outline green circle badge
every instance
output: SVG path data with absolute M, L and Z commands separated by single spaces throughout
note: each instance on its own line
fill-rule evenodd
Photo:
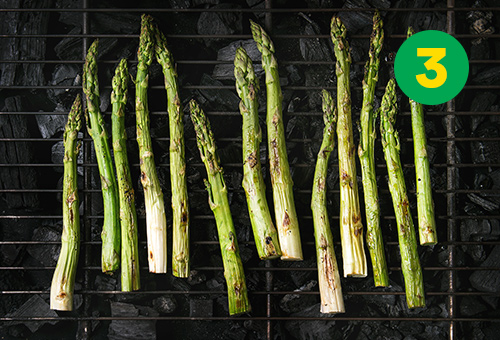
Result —
M 396 55 L 394 66 L 396 81 L 403 92 L 410 98 L 419 103 L 429 105 L 437 105 L 448 101 L 455 97 L 462 89 L 467 81 L 469 70 L 469 64 L 467 55 L 463 47 L 453 36 L 440 31 L 428 30 L 414 34 L 405 41 L 399 49 Z

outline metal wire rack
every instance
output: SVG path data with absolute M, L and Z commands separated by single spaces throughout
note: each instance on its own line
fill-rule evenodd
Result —
M 273 261 L 259 262 L 252 259 L 245 266 L 246 273 L 252 273 L 262 278 L 262 283 L 249 291 L 254 310 L 252 314 L 239 317 L 228 317 L 223 313 L 192 316 L 182 307 L 171 315 L 130 317 L 117 317 L 110 314 L 96 315 L 92 312 L 99 300 L 124 297 L 149 298 L 167 294 L 175 296 L 224 297 L 225 291 L 192 288 L 180 289 L 163 277 L 152 278 L 147 272 L 145 257 L 142 257 L 141 275 L 161 282 L 156 286 L 146 287 L 137 292 L 125 293 L 118 290 L 97 290 L 93 288 L 94 275 L 99 272 L 100 240 L 92 234 L 91 225 L 103 218 L 91 210 L 92 200 L 99 199 L 100 188 L 92 180 L 97 166 L 92 157 L 91 140 L 85 132 L 83 139 L 83 185 L 79 196 L 83 203 L 82 218 L 82 250 L 80 256 L 79 274 L 81 287 L 74 292 L 82 296 L 83 303 L 78 312 L 50 317 L 0 315 L 0 323 L 15 322 L 54 321 L 70 324 L 73 332 L 83 339 L 93 338 L 93 323 L 117 320 L 154 320 L 160 325 L 186 327 L 196 321 L 215 321 L 229 324 L 254 322 L 265 325 L 265 339 L 274 339 L 286 322 L 334 322 L 345 327 L 351 324 L 377 323 L 421 322 L 444 329 L 448 339 L 464 338 L 470 330 L 469 324 L 488 324 L 500 321 L 498 314 L 488 313 L 475 317 L 462 316 L 458 306 L 463 297 L 499 299 L 500 293 L 479 291 L 458 283 L 474 271 L 500 271 L 496 266 L 469 265 L 457 257 L 458 247 L 480 245 L 492 248 L 500 244 L 499 240 L 479 241 L 464 241 L 460 239 L 459 226 L 465 220 L 500 219 L 499 209 L 489 214 L 471 216 L 463 210 L 463 200 L 470 194 L 499 194 L 496 189 L 475 189 L 461 183 L 461 179 L 477 169 L 499 169 L 500 164 L 487 162 L 479 163 L 457 158 L 457 148 L 464 144 L 478 142 L 500 142 L 500 137 L 480 137 L 458 134 L 457 117 L 474 117 L 498 115 L 497 111 L 470 112 L 467 101 L 453 99 L 444 106 L 426 113 L 429 118 L 442 122 L 442 128 L 429 136 L 429 143 L 445 151 L 430 165 L 440 174 L 443 181 L 440 188 L 434 191 L 440 240 L 436 247 L 422 251 L 421 255 L 431 258 L 424 267 L 424 275 L 442 280 L 448 284 L 425 289 L 432 307 L 441 306 L 445 308 L 438 313 L 409 313 L 398 315 L 367 316 L 359 312 L 359 306 L 349 311 L 351 304 L 367 304 L 372 296 L 404 297 L 404 291 L 378 290 L 370 286 L 353 283 L 356 279 L 343 279 L 347 313 L 326 319 L 318 316 L 288 315 L 278 310 L 279 301 L 284 295 L 311 296 L 317 299 L 319 295 L 317 288 L 310 291 L 284 289 L 275 285 L 292 271 L 314 276 L 316 269 L 314 262 L 303 265 L 284 265 Z M 67 38 L 81 38 L 81 60 L 34 59 L 26 60 L 0 60 L 4 64 L 42 64 L 51 71 L 56 65 L 83 65 L 83 57 L 94 38 L 117 38 L 121 41 L 138 41 L 138 34 L 96 34 L 92 29 L 93 14 L 121 12 L 139 16 L 143 13 L 179 15 L 198 15 L 204 12 L 225 12 L 238 11 L 246 15 L 262 14 L 266 28 L 272 33 L 273 22 L 287 15 L 347 12 L 360 9 L 332 8 L 287 8 L 273 7 L 272 1 L 266 0 L 264 7 L 259 9 L 189 8 L 100 8 L 91 6 L 90 0 L 83 0 L 78 8 L 2 8 L 0 14 L 46 12 L 53 16 L 63 12 L 81 16 L 82 24 L 81 31 L 76 34 L 58 31 L 41 34 L 0 34 L 0 39 L 46 39 L 48 46 L 53 46 L 55 41 Z M 473 39 L 485 38 L 495 42 L 500 38 L 500 34 L 474 34 L 457 30 L 457 17 L 463 18 L 467 12 L 479 10 L 500 14 L 500 7 L 455 7 L 455 0 L 447 0 L 447 7 L 419 8 L 387 8 L 386 13 L 434 12 L 446 15 L 446 31 L 468 46 Z M 42 208 L 31 212 L 16 213 L 14 209 L 0 212 L 0 231 L 16 222 L 29 219 L 41 224 L 45 220 L 59 220 L 63 217 L 54 210 Z M 195 40 L 225 39 L 229 40 L 250 39 L 250 34 L 213 35 L 179 34 L 172 31 L 166 34 L 171 46 L 190 44 Z M 15 188 L 0 188 L 0 195 L 33 193 L 55 205 L 61 191 L 55 186 L 42 185 L 31 189 Z M 17 85 L 0 86 L 0 92 L 24 94 L 49 90 L 78 91 L 81 85 Z M 62 139 L 57 137 L 48 138 L 15 136 L 0 138 L 0 144 L 27 143 L 38 145 L 37 149 L 46 149 Z M 0 266 L 0 276 L 11 271 L 34 275 L 52 273 L 54 266 L 19 264 Z M 63 165 L 46 162 L 27 162 L 16 161 L 0 163 L 0 170 L 31 168 L 43 173 Z M 226 63 L 201 56 L 176 59 L 180 74 L 192 67 L 208 67 Z M 16 296 L 49 295 L 48 287 L 21 289 L 15 286 L 2 286 L 0 290 L 0 299 Z M 305 213 L 300 216 L 305 252 L 312 253 L 314 249 L 311 213 Z M 54 246 L 59 242 L 0 238 L 0 247 Z M 213 221 L 212 215 L 196 207 L 191 217 L 193 234 Z M 389 236 L 394 220 L 393 211 L 382 215 L 387 249 L 398 248 L 397 238 Z M 215 247 L 219 244 L 207 232 L 201 232 L 201 237 L 193 237 L 192 246 L 196 252 L 203 252 L 208 247 Z M 334 62 L 293 60 L 277 51 L 281 66 L 325 65 L 334 68 Z M 182 91 L 190 92 L 202 90 L 221 91 L 234 89 L 233 85 L 199 85 L 186 82 L 181 84 Z M 277 43 L 293 39 L 329 39 L 328 31 L 317 35 L 287 34 L 272 34 Z M 207 112 L 215 125 L 229 119 L 238 120 L 239 114 L 235 106 L 234 111 L 223 110 Z M 467 83 L 461 95 L 465 96 L 476 91 L 499 91 L 500 85 Z M 65 112 L 42 112 L 18 110 L 10 112 L 4 110 L 0 115 L 23 116 L 33 120 L 37 115 L 65 115 Z M 399 117 L 403 149 L 412 142 L 406 122 L 410 113 L 403 111 Z M 241 143 L 241 132 L 229 131 L 226 135 L 216 138 L 220 147 Z M 222 272 L 221 266 L 192 263 L 195 272 L 211 275 Z M 324 87 L 294 84 L 282 86 L 285 91 L 319 91 Z M 320 120 L 321 112 L 297 111 L 287 113 L 287 118 L 300 117 Z M 500 59 L 470 60 L 470 66 L 479 65 L 491 68 L 500 65 Z M 300 202 L 309 202 L 311 192 L 307 186 L 298 186 L 295 191 Z M 391 280 L 401 276 L 398 258 L 389 258 Z M 387 35 L 387 40 L 396 47 L 405 37 L 403 27 L 400 32 Z M 301 145 L 314 142 L 314 136 L 291 137 L 286 142 Z M 310 169 L 312 165 L 298 158 L 291 167 L 297 171 Z M 167 114 L 161 103 L 152 109 L 153 121 Z M 161 171 L 168 174 L 169 166 L 161 157 L 160 151 L 157 156 L 157 165 Z M 203 166 L 196 154 L 188 158 L 188 167 L 199 168 Z M 242 165 L 237 162 L 227 162 L 223 160 L 224 169 L 237 169 Z M 99 60 L 103 68 L 109 68 L 116 64 L 117 60 Z M 204 190 L 195 182 L 190 184 L 189 192 L 200 193 Z M 152 83 L 150 93 L 161 93 L 164 85 Z M 353 40 L 368 40 L 367 34 L 355 34 L 348 37 Z M 168 137 L 154 137 L 155 144 L 169 141 Z M 381 185 L 381 196 L 389 197 L 387 187 Z M 339 195 L 338 188 L 329 188 L 329 196 Z M 406 161 L 404 167 L 412 174 L 413 163 Z M 382 175 L 385 167 L 382 161 L 376 164 Z M 354 60 L 353 65 L 362 67 L 364 60 Z M 241 195 L 242 190 L 235 187 L 229 191 Z M 145 247 L 144 227 L 141 238 L 141 247 Z M 252 239 L 239 243 L 252 247 Z M 338 213 L 333 212 L 330 219 L 338 220 Z M 353 93 L 360 92 L 360 86 L 353 86 Z M 108 84 L 101 84 L 101 90 L 109 88 Z M 194 146 L 194 137 L 186 141 Z M 137 169 L 139 165 L 133 161 L 132 168 Z M 385 65 L 390 67 L 391 61 L 386 60 Z M 379 91 L 386 84 L 379 83 Z M 337 171 L 333 163 L 330 171 Z M 370 13 L 374 9 L 361 9 Z M 329 89 L 334 90 L 333 82 Z

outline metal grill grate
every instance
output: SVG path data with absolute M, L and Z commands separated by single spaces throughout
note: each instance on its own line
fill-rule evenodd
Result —
M 147 272 L 146 257 L 141 255 L 141 276 L 149 285 L 134 293 L 96 289 L 95 280 L 100 271 L 100 241 L 93 228 L 104 217 L 92 209 L 95 200 L 100 200 L 100 190 L 93 180 L 98 166 L 92 156 L 91 140 L 85 131 L 83 141 L 83 184 L 80 191 L 82 206 L 82 247 L 77 277 L 80 286 L 74 292 L 82 296 L 82 305 L 76 312 L 54 316 L 0 315 L 0 326 L 9 322 L 56 321 L 82 339 L 102 336 L 99 330 L 113 320 L 155 320 L 160 334 L 169 334 L 168 329 L 199 327 L 201 321 L 214 321 L 245 330 L 248 339 L 251 333 L 273 340 L 276 335 L 293 338 L 290 324 L 296 322 L 314 325 L 318 322 L 335 324 L 338 329 L 347 330 L 353 340 L 363 324 L 384 324 L 389 331 L 407 323 L 441 329 L 437 334 L 452 339 L 469 337 L 476 327 L 493 327 L 500 319 L 494 308 L 500 295 L 498 290 L 489 292 L 475 289 L 468 283 L 471 273 L 485 271 L 500 272 L 499 265 L 487 266 L 463 258 L 463 247 L 482 246 L 487 255 L 500 244 L 498 237 L 484 240 L 462 240 L 459 228 L 468 221 L 499 220 L 499 209 L 471 214 L 466 208 L 470 194 L 496 196 L 500 192 L 494 187 L 489 189 L 475 188 L 470 177 L 477 173 L 494 171 L 500 168 L 500 163 L 489 160 L 479 163 L 458 154 L 472 143 L 499 143 L 500 137 L 468 135 L 459 124 L 472 119 L 495 119 L 499 109 L 488 111 L 470 111 L 470 100 L 481 91 L 498 92 L 498 82 L 483 84 L 469 81 L 460 95 L 443 106 L 429 108 L 426 116 L 436 126 L 427 139 L 438 151 L 432 166 L 442 181 L 434 192 L 440 243 L 432 249 L 419 247 L 423 265 L 428 307 L 422 311 L 366 315 L 364 309 L 387 299 L 401 304 L 405 299 L 402 289 L 374 289 L 371 276 L 364 280 L 350 278 L 342 280 L 347 313 L 327 318 L 297 313 L 285 313 L 279 306 L 283 296 L 311 297 L 311 306 L 320 301 L 317 289 L 295 291 L 283 282 L 291 281 L 291 273 L 314 279 L 316 271 L 312 233 L 312 218 L 308 207 L 311 191 L 308 183 L 301 183 L 299 176 L 305 175 L 314 166 L 302 155 L 291 156 L 291 166 L 295 174 L 297 204 L 305 204 L 300 210 L 301 232 L 307 261 L 303 263 L 259 262 L 254 252 L 244 265 L 248 280 L 257 280 L 249 292 L 254 311 L 248 316 L 231 317 L 215 303 L 214 312 L 192 315 L 187 305 L 180 304 L 174 313 L 160 316 L 111 316 L 111 312 L 99 314 L 94 313 L 106 300 L 150 303 L 156 296 L 171 295 L 188 304 L 191 297 L 216 300 L 226 297 L 223 289 L 208 289 L 205 284 L 181 283 L 167 275 L 153 276 Z M 81 16 L 82 24 L 80 33 L 68 33 L 65 27 L 50 27 L 46 34 L 12 33 L 0 35 L 3 40 L 45 39 L 48 50 L 63 38 L 81 39 L 81 58 L 77 60 L 38 59 L 18 60 L 0 60 L 0 64 L 28 66 L 41 63 L 47 75 L 60 65 L 75 65 L 81 69 L 87 48 L 94 38 L 116 38 L 123 44 L 137 43 L 139 34 L 96 34 L 92 28 L 95 14 L 121 12 L 138 17 L 144 12 L 163 18 L 170 16 L 197 16 L 204 12 L 241 12 L 244 18 L 259 14 L 277 46 L 285 46 L 290 39 L 308 39 L 329 40 L 328 30 L 321 34 L 276 33 L 273 24 L 283 25 L 286 16 L 306 15 L 331 17 L 335 13 L 361 10 L 341 8 L 274 8 L 268 0 L 262 8 L 178 8 L 95 8 L 84 0 L 78 8 L 32 8 L 0 9 L 1 15 L 44 13 L 52 20 L 62 13 Z M 38 172 L 39 185 L 28 189 L 21 186 L 0 188 L 4 201 L 15 195 L 35 194 L 41 202 L 37 210 L 8 209 L 5 201 L 0 216 L 0 246 L 20 249 L 17 260 L 0 266 L 0 276 L 11 272 L 27 280 L 52 275 L 53 266 L 22 260 L 22 252 L 31 247 L 52 247 L 60 242 L 7 237 L 7 229 L 18 224 L 32 228 L 61 218 L 57 197 L 61 192 L 53 182 L 43 183 L 45 175 L 62 169 L 62 163 L 39 162 L 36 156 L 30 163 L 19 160 L 0 163 L 0 172 L 33 169 Z M 217 61 L 215 56 L 188 55 L 184 46 L 200 44 L 205 41 L 251 39 L 249 32 L 242 34 L 206 35 L 164 30 L 178 65 L 184 99 L 203 91 L 234 91 L 234 85 L 199 85 L 182 78 L 184 74 L 232 62 Z M 222 267 L 201 260 L 204 252 L 219 245 L 214 238 L 214 222 L 206 201 L 192 200 L 193 275 L 209 280 L 221 275 Z M 483 38 L 498 45 L 500 34 L 472 34 L 466 31 L 467 25 L 458 25 L 456 20 L 463 20 L 468 12 L 481 10 L 500 15 L 500 7 L 455 7 L 455 1 L 448 0 L 447 7 L 419 8 L 387 8 L 386 18 L 409 13 L 438 13 L 446 16 L 446 31 L 459 39 L 468 48 L 474 39 Z M 80 84 L 71 85 L 14 83 L 0 86 L 0 100 L 16 95 L 27 96 L 60 89 L 74 94 L 81 89 Z M 46 139 L 33 132 L 26 136 L 2 136 L 0 142 L 4 150 L 14 143 L 25 143 L 40 153 L 46 152 L 62 138 L 56 135 Z M 407 110 L 402 111 L 399 119 L 402 147 L 409 155 L 403 155 L 408 187 L 413 177 L 411 129 Z M 0 299 L 27 299 L 33 295 L 48 296 L 48 286 L 40 287 L 35 284 L 26 289 L 6 282 L 0 288 Z M 305 61 L 278 47 L 277 54 L 281 68 L 294 67 L 304 70 L 312 66 L 334 67 L 334 61 Z M 163 84 L 153 80 L 150 89 L 152 124 L 161 123 L 166 114 L 164 101 L 155 99 L 163 95 Z M 387 206 L 382 218 L 387 252 L 392 255 L 398 248 L 392 206 Z M 241 144 L 241 131 L 219 129 L 215 133 L 218 147 L 228 153 Z M 294 127 L 290 127 L 288 142 L 291 153 L 317 143 L 318 136 L 294 133 Z M 284 92 L 301 100 L 326 86 L 306 86 L 302 79 L 297 83 L 283 85 Z M 29 124 L 34 124 L 38 115 L 67 115 L 66 111 L 18 110 L 0 112 L 1 116 L 25 117 Z M 238 120 L 240 115 L 235 106 L 233 110 L 207 110 L 214 127 Z M 157 164 L 161 175 L 168 177 L 169 169 L 161 144 L 169 141 L 168 137 L 157 135 L 154 139 Z M 194 134 L 187 133 L 187 168 L 203 170 L 195 145 Z M 321 111 L 291 111 L 285 114 L 289 122 L 295 118 L 297 123 L 321 121 Z M 477 299 L 486 309 L 473 316 L 464 315 L 459 306 L 464 298 Z M 396 50 L 405 37 L 405 26 L 398 31 L 386 35 L 386 55 Z M 388 255 L 391 283 L 401 288 L 402 280 L 398 257 Z M 242 193 L 238 178 L 231 178 L 230 193 L 233 199 L 232 209 L 247 209 L 238 200 Z M 379 156 L 377 165 L 382 199 L 390 203 L 390 196 L 384 181 L 385 164 Z M 334 230 L 338 216 L 336 202 L 339 191 L 338 186 L 329 188 L 331 215 Z M 222 155 L 222 162 L 226 172 L 237 173 L 242 165 L 228 156 Z M 188 185 L 190 194 L 203 198 L 202 178 L 193 178 Z M 470 60 L 470 65 L 491 69 L 499 66 L 500 59 Z M 118 60 L 104 59 L 99 61 L 100 73 L 111 71 Z M 144 214 L 140 214 L 140 249 L 145 249 Z M 350 41 L 367 42 L 368 34 L 350 34 Z M 253 249 L 254 242 L 248 237 L 239 242 L 246 249 Z M 361 68 L 367 58 L 353 59 L 353 67 Z M 359 100 L 360 84 L 352 88 L 353 96 Z M 133 174 L 138 171 L 137 158 L 131 157 Z M 111 86 L 101 82 L 102 99 Z M 335 91 L 335 83 L 330 79 L 325 88 Z M 204 338 L 219 338 L 220 334 L 200 334 Z M 388 71 L 393 62 L 387 59 L 383 65 Z M 380 78 L 379 91 L 384 88 L 386 79 Z M 240 222 L 248 228 L 249 219 L 239 218 Z M 137 65 L 132 54 L 129 58 L 130 65 Z M 336 172 L 337 168 L 333 161 L 329 171 Z M 414 190 L 410 190 L 410 200 L 415 201 Z M 337 260 L 341 243 L 336 242 Z M 338 231 L 334 231 L 335 241 L 340 240 Z M 169 187 L 163 187 L 169 201 Z M 483 299 L 491 300 L 489 306 Z

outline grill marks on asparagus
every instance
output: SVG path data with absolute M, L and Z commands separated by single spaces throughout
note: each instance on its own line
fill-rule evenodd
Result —
M 425 302 L 423 282 L 423 277 L 417 250 L 417 243 L 407 195 L 405 181 L 399 156 L 400 148 L 398 133 L 395 131 L 394 126 L 397 113 L 397 105 L 395 89 L 395 82 L 392 78 L 388 84 L 381 104 L 380 113 L 381 122 L 380 123 L 381 137 L 389 178 L 389 189 L 391 193 L 396 218 L 398 234 L 399 245 L 401 256 L 401 266 L 404 278 L 407 304 L 409 308 L 421 307 L 425 306 Z
M 89 49 L 84 66 L 83 79 L 83 90 L 87 99 L 87 110 L 85 115 L 88 133 L 93 139 L 100 177 L 104 208 L 104 219 L 102 231 L 102 272 L 112 272 L 119 268 L 120 257 L 120 243 L 121 239 L 120 234 L 119 205 L 117 184 L 108 141 L 108 135 L 104 125 L 103 117 L 100 111 L 99 87 L 97 77 L 97 64 L 96 60 L 97 56 L 98 40 L 95 40 Z
M 77 136 L 82 124 L 82 107 L 80 95 L 77 95 L 69 114 L 63 137 L 64 145 L 64 154 L 63 163 L 64 167 L 63 184 L 63 229 L 61 239 L 61 248 L 58 260 L 53 276 L 50 293 L 50 308 L 56 310 L 71 311 L 73 308 L 73 296 L 76 273 L 80 248 L 80 230 L 79 203 L 77 181 L 77 157 L 79 150 L 77 142 Z
M 376 113 L 373 108 L 373 103 L 375 90 L 378 79 L 378 70 L 380 62 L 379 55 L 382 48 L 384 37 L 384 32 L 382 26 L 382 21 L 378 11 L 376 11 L 373 20 L 373 30 L 370 41 L 369 59 L 365 66 L 365 72 L 363 82 L 363 102 L 360 117 L 360 142 L 358 150 L 362 173 L 367 227 L 366 239 L 372 262 L 374 280 L 375 286 L 388 286 L 389 282 L 388 273 L 380 224 L 380 211 L 379 207 L 374 154 L 374 150 L 376 137 Z
M 348 43 L 346 39 L 346 29 L 340 18 L 333 16 L 331 23 L 331 36 L 337 61 L 336 65 L 337 83 L 337 100 L 338 118 L 337 125 L 340 191 L 340 221 L 344 276 L 367 277 L 367 268 L 363 237 L 363 226 L 361 222 L 359 199 L 356 178 L 355 149 L 353 138 L 351 115 L 350 82 L 349 78 L 351 61 Z

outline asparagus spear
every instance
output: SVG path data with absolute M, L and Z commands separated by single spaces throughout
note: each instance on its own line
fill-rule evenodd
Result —
M 186 174 L 186 166 L 184 156 L 184 138 L 183 115 L 181 109 L 181 104 L 178 91 L 177 75 L 171 52 L 168 50 L 165 36 L 155 26 L 156 53 L 156 57 L 163 70 L 168 101 L 170 144 L 169 154 L 170 160 L 170 171 L 172 194 L 171 200 L 173 215 L 172 270 L 174 276 L 186 278 L 190 275 L 189 252 L 189 213 Z
M 80 95 L 77 95 L 69 114 L 63 137 L 65 154 L 63 160 L 64 166 L 63 189 L 63 228 L 61 240 L 61 248 L 57 264 L 53 276 L 50 294 L 50 309 L 70 311 L 73 309 L 73 293 L 80 246 L 80 232 L 79 203 L 77 183 L 77 157 L 79 150 L 78 146 L 76 142 L 78 132 L 81 128 L 82 108 Z
M 380 213 L 378 199 L 378 192 L 376 180 L 376 173 L 374 155 L 374 148 L 376 137 L 375 123 L 376 117 L 376 113 L 373 108 L 374 93 L 378 79 L 378 70 L 380 61 L 379 56 L 383 44 L 384 32 L 382 28 L 382 21 L 378 11 L 376 11 L 373 20 L 373 31 L 370 42 L 369 59 L 365 66 L 365 71 L 363 83 L 363 103 L 361 111 L 360 124 L 360 142 L 358 150 L 362 173 L 365 205 L 367 226 L 366 239 L 372 262 L 374 279 L 375 286 L 389 286 L 388 273 L 384 250 L 383 240 L 380 225 Z
M 250 20 L 252 34 L 259 50 L 262 54 L 262 66 L 265 71 L 266 75 L 267 109 L 267 130 L 269 157 L 269 164 L 271 179 L 276 222 L 282 254 L 281 260 L 303 260 L 298 220 L 295 207 L 293 192 L 293 183 L 289 168 L 284 131 L 282 112 L 282 94 L 279 80 L 278 67 L 277 61 L 274 55 L 274 46 L 270 38 L 264 30 L 256 23 Z
M 234 72 L 236 80 L 236 89 L 241 99 L 240 106 L 243 121 L 242 128 L 243 150 L 243 164 L 244 176 L 242 184 L 246 194 L 250 217 L 253 229 L 254 237 L 257 249 L 260 259 L 272 259 L 281 256 L 281 252 L 277 232 L 274 226 L 268 206 L 265 191 L 265 185 L 261 170 L 260 157 L 260 144 L 262 140 L 262 135 L 259 123 L 258 112 L 258 102 L 257 93 L 259 89 L 258 79 L 256 78 L 251 60 L 243 47 L 239 47 L 236 51 L 234 62 L 235 67 Z
M 319 287 L 321 300 L 321 313 L 341 313 L 345 312 L 339 272 L 333 246 L 333 239 L 328 218 L 326 206 L 326 178 L 328 166 L 328 160 L 335 145 L 335 131 L 337 115 L 335 102 L 328 91 L 323 90 L 323 101 L 324 121 L 325 125 L 322 144 L 317 159 L 313 184 L 311 206 L 313 217 L 319 283 Z
M 395 82 L 392 78 L 388 84 L 382 102 L 380 110 L 381 121 L 380 126 L 382 143 L 389 176 L 389 187 L 391 194 L 396 217 L 399 243 L 401 258 L 401 266 L 404 278 L 407 303 L 409 308 L 421 307 L 425 306 L 425 302 L 422 272 L 417 251 L 417 247 L 416 238 L 407 195 L 404 176 L 402 170 L 399 154 L 400 147 L 398 134 L 394 127 L 397 111 L 397 106 L 395 90 Z
M 202 161 L 205 165 L 208 177 L 208 181 L 204 180 L 208 196 L 210 207 L 214 215 L 216 221 L 224 268 L 224 275 L 226 280 L 228 292 L 229 310 L 230 314 L 234 315 L 249 312 L 251 309 L 247 294 L 247 290 L 242 262 L 239 253 L 238 244 L 229 205 L 227 194 L 227 189 L 223 177 L 223 170 L 220 166 L 213 134 L 208 120 L 204 113 L 198 105 L 195 100 L 190 100 L 190 107 L 191 117 L 196 133 L 197 139 L 197 143 Z
M 152 61 L 154 50 L 154 41 L 152 25 L 152 18 L 147 15 L 142 15 L 140 41 L 138 52 L 138 60 L 136 80 L 136 116 L 137 140 L 139 148 L 141 176 L 141 181 L 144 191 L 144 195 L 146 214 L 146 222 L 148 246 L 148 255 L 149 271 L 155 273 L 166 273 L 167 267 L 166 220 L 163 195 L 158 178 L 155 165 L 150 132 L 150 124 L 147 93 L 149 76 L 148 75 L 149 67 Z
M 112 112 L 112 129 L 113 147 L 118 185 L 121 227 L 121 287 L 122 291 L 131 291 L 140 289 L 137 225 L 137 219 L 135 205 L 135 196 L 131 178 L 127 154 L 125 124 L 124 120 L 125 114 L 125 107 L 128 95 L 128 78 L 129 76 L 126 59 L 122 59 L 116 69 L 114 77 L 112 81 L 113 90 L 111 94 Z
M 97 65 L 96 61 L 98 44 L 98 40 L 95 40 L 89 48 L 84 67 L 83 78 L 83 90 L 87 98 L 87 108 L 86 115 L 87 129 L 89 134 L 93 140 L 101 181 L 101 185 L 104 207 L 104 219 L 101 237 L 102 237 L 102 272 L 112 272 L 119 268 L 120 256 L 120 231 L 119 208 L 117 185 L 108 140 L 108 136 L 104 124 L 103 117 L 100 111 L 99 87 L 97 77 Z
M 334 50 L 337 60 L 336 64 L 337 86 L 337 100 L 338 116 L 337 129 L 340 187 L 340 216 L 341 238 L 344 272 L 344 276 L 366 277 L 367 269 L 363 238 L 363 226 L 361 220 L 358 191 L 356 176 L 355 149 L 353 138 L 351 115 L 350 82 L 349 78 L 351 59 L 348 43 L 346 39 L 346 29 L 340 18 L 333 16 L 331 23 L 331 36 L 334 46 Z
M 432 197 L 432 193 L 430 175 L 429 162 L 427 154 L 427 147 L 423 109 L 423 105 L 410 99 L 412 128 L 414 148 L 414 152 L 416 179 L 416 185 L 417 207 L 420 245 L 433 245 L 437 243 L 436 225 L 434 213 L 434 203 Z M 408 32 L 408 37 L 414 34 L 413 28 L 409 27 Z

